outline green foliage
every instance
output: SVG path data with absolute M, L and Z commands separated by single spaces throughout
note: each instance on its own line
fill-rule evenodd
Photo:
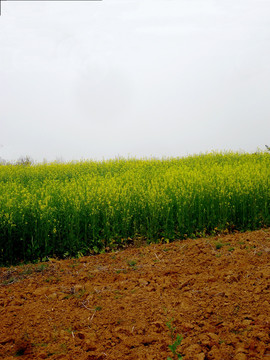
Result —
M 166 323 L 166 325 L 170 332 L 170 336 L 173 342 L 171 345 L 168 345 L 169 348 L 173 354 L 173 358 L 176 359 L 182 360 L 182 355 L 179 353 L 177 353 L 177 348 L 181 343 L 183 339 L 183 337 L 178 334 L 176 336 L 175 332 L 176 328 L 174 327 L 173 326 L 173 318 Z M 167 357 L 167 360 L 172 360 L 172 358 L 171 357 Z
M 91 161 L 63 164 L 31 164 L 31 166 L 11 165 L 0 165 L 0 264 L 9 264 L 55 256 L 82 256 L 91 253 L 98 253 L 124 246 L 139 239 L 149 242 L 168 241 L 190 237 L 203 236 L 227 230 L 251 230 L 270 225 L 270 157 L 268 152 L 255 154 L 222 153 L 156 160 L 119 159 L 100 162 Z
M 134 268 L 135 267 L 137 262 L 134 260 L 129 260 L 131 261 L 127 261 L 127 263 L 129 266 Z
M 182 359 L 182 355 L 176 352 L 177 348 L 181 343 L 183 339 L 183 337 L 182 337 L 178 334 L 176 337 L 176 338 L 172 345 L 168 345 L 169 348 L 172 352 L 174 356 L 175 357 L 180 360 Z M 172 360 L 169 356 L 167 359 L 168 360 Z
M 221 249 L 224 245 L 223 243 L 218 242 L 214 244 L 216 245 L 215 246 L 217 250 Z
M 43 273 L 48 267 L 48 265 L 46 264 L 41 264 L 39 265 L 35 268 L 36 273 L 37 272 L 42 272 Z

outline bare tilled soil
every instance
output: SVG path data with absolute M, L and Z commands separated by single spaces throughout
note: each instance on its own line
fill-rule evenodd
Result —
M 225 235 L 194 240 L 177 241 L 173 243 L 126 249 L 118 252 L 61 261 L 52 259 L 46 263 L 33 264 L 0 269 L 0 353 L 1 359 L 100 359 L 148 359 L 165 360 L 169 357 L 176 359 L 168 346 L 175 342 L 178 334 L 184 336 L 175 353 L 182 355 L 184 360 L 229 359 L 241 360 L 270 359 L 270 228 L 258 231 Z

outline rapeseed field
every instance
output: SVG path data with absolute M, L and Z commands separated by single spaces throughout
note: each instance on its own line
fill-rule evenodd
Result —
M 203 236 L 224 231 L 236 230 L 240 231 L 251 230 L 270 225 L 270 153 L 262 152 L 254 154 L 226 152 L 197 155 L 182 158 L 148 159 L 119 159 L 104 161 L 85 161 L 60 164 L 55 163 L 28 165 L 0 165 L 0 263 L 4 264 L 41 259 L 47 256 L 75 256 L 118 248 L 137 239 L 143 239 L 147 242 L 169 241 L 189 237 Z

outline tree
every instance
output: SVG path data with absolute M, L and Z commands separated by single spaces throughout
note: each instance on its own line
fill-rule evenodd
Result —
M 21 157 L 16 161 L 16 165 L 30 166 L 33 162 L 33 160 L 30 156 L 26 155 L 26 156 Z

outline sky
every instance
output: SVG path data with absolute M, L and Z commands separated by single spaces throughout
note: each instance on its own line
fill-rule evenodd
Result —
M 11 161 L 27 155 L 38 162 L 59 160 L 64 161 L 88 159 L 100 160 L 118 157 L 175 157 L 214 151 L 242 151 L 253 152 L 270 143 L 270 0 L 104 0 L 100 1 L 2 1 L 2 14 L 0 18 L 0 158 Z

